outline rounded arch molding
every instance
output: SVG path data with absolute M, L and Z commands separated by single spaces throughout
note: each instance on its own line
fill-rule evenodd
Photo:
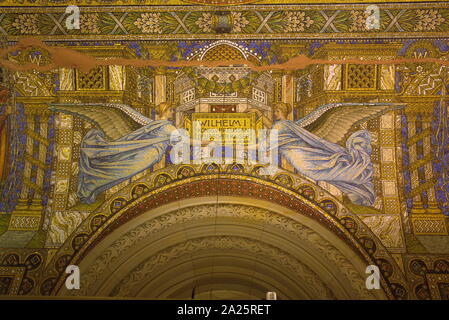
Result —
M 276 289 L 284 299 L 313 299 L 407 299 L 407 288 L 403 275 L 395 261 L 377 238 L 362 221 L 334 197 L 305 178 L 281 170 L 277 175 L 268 177 L 259 175 L 260 166 L 206 164 L 172 166 L 143 176 L 114 194 L 86 218 L 47 264 L 45 279 L 40 285 L 41 294 L 54 295 L 74 294 L 64 290 L 65 268 L 69 263 L 79 265 L 82 271 L 82 289 L 77 293 L 83 295 L 150 296 L 154 298 L 170 298 L 185 297 L 195 286 L 199 297 L 214 289 L 217 297 L 230 292 L 241 298 L 258 298 L 266 289 Z M 369 263 L 380 266 L 382 290 L 365 290 L 365 268 Z M 107 266 L 105 270 L 97 269 L 101 265 Z M 226 288 L 222 292 L 216 288 Z

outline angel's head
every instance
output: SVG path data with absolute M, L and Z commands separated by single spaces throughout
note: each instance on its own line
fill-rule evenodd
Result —
M 287 119 L 288 115 L 291 113 L 292 109 L 290 105 L 286 103 L 283 102 L 279 102 L 274 105 L 273 110 L 275 120 L 283 120 Z
M 156 106 L 156 113 L 159 119 L 168 119 L 172 118 L 174 113 L 174 109 L 172 105 L 170 103 L 166 102 L 163 102 Z

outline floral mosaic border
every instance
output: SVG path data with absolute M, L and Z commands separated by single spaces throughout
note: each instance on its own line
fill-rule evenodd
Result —
M 30 7 L 0 8 L 0 34 L 4 36 L 18 37 L 23 36 L 41 36 L 71 38 L 92 38 L 100 36 L 111 38 L 179 39 L 204 38 L 234 38 L 242 35 L 247 38 L 293 38 L 297 37 L 308 38 L 331 37 L 414 37 L 421 36 L 437 37 L 446 35 L 449 30 L 449 4 L 433 4 L 425 6 L 421 4 L 410 4 L 406 8 L 396 5 L 380 5 L 380 22 L 379 29 L 367 29 L 366 22 L 368 15 L 365 11 L 366 5 L 304 6 L 284 6 L 281 12 L 278 7 L 239 7 L 227 12 L 212 10 L 207 7 L 194 7 L 182 6 L 174 8 L 160 7 L 80 7 L 80 29 L 68 30 L 65 26 L 65 19 L 69 16 L 60 8 L 47 8 L 44 13 Z

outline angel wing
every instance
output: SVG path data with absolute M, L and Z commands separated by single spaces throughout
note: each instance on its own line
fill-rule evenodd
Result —
M 337 143 L 341 142 L 350 129 L 354 126 L 366 121 L 377 117 L 389 111 L 402 108 L 404 105 L 391 103 L 332 103 L 321 106 L 311 113 L 295 122 L 305 129 L 318 136 L 330 142 Z
M 153 121 L 126 105 L 115 103 L 88 103 L 84 104 L 50 104 L 50 110 L 77 116 L 93 124 L 94 126 L 103 131 L 106 137 L 111 140 L 115 140 L 148 124 Z

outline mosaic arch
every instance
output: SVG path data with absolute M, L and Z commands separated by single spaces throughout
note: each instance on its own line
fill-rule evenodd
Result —
M 353 292 L 341 288 L 341 284 L 333 284 L 335 292 L 321 284 L 322 296 L 314 296 L 313 284 L 308 288 L 286 289 L 285 298 L 375 298 L 363 289 L 364 266 L 372 260 L 382 261 L 385 274 L 385 297 L 406 299 L 406 289 L 398 281 L 405 282 L 395 261 L 374 234 L 370 234 L 361 221 L 323 189 L 313 187 L 305 179 L 295 178 L 286 173 L 280 174 L 272 182 L 246 177 L 245 173 L 255 168 L 240 168 L 241 172 L 235 172 L 231 165 L 222 178 L 211 174 L 209 166 L 199 167 L 180 166 L 170 173 L 155 173 L 143 177 L 112 197 L 110 202 L 89 216 L 65 243 L 62 250 L 54 257 L 63 256 L 63 260 L 50 262 L 63 271 L 62 263 L 71 264 L 75 262 L 90 272 L 84 285 L 87 291 L 78 292 L 82 295 L 109 295 L 113 292 L 95 292 L 91 287 L 99 283 L 98 275 L 102 275 L 106 282 L 111 282 L 105 270 L 121 274 L 125 283 L 128 271 L 144 268 L 137 265 L 128 267 L 122 272 L 116 260 L 129 261 L 135 258 L 120 256 L 124 254 L 132 254 L 130 249 L 135 247 L 141 260 L 156 259 L 153 254 L 140 253 L 141 248 L 152 247 L 149 242 L 157 241 L 159 231 L 161 237 L 174 233 L 173 243 L 165 247 L 153 246 L 161 254 L 172 251 L 177 252 L 176 246 L 189 246 L 190 242 L 197 244 L 206 256 L 211 241 L 212 257 L 216 253 L 213 244 L 216 240 L 225 242 L 223 250 L 232 248 L 232 241 L 247 243 L 248 247 L 241 247 L 245 256 L 253 248 L 248 241 L 261 246 L 269 246 L 278 253 L 280 259 L 291 250 L 290 245 L 280 245 L 282 241 L 265 238 L 271 234 L 281 236 L 293 244 L 307 243 L 304 249 L 312 255 L 325 255 L 331 262 L 337 264 L 335 270 L 342 268 L 348 277 L 352 277 Z M 339 279 L 339 275 L 309 275 L 316 281 L 331 278 Z M 63 287 L 59 290 L 60 282 L 66 278 L 64 273 L 58 281 L 54 279 L 56 292 L 67 294 Z M 125 225 L 130 229 L 120 231 L 121 236 L 115 236 L 115 229 Z M 360 266 L 353 266 L 350 262 L 357 255 Z M 322 239 L 317 234 L 329 234 L 333 239 Z M 292 260 L 302 255 L 290 252 Z M 302 270 L 310 270 L 303 266 L 295 276 L 301 276 Z M 249 288 L 242 288 L 241 294 L 248 293 Z M 184 296 L 162 296 L 166 298 L 180 298 Z M 165 176 L 164 183 L 160 183 L 159 176 Z M 316 265 L 311 264 L 310 269 L 316 270 Z M 209 286 L 201 285 L 209 293 Z M 203 276 L 207 278 L 211 275 L 206 272 Z M 165 283 L 158 276 L 157 282 Z M 50 268 L 46 271 L 50 274 L 54 269 Z M 289 233 L 293 238 L 282 236 Z M 272 285 L 269 280 L 265 280 L 268 286 Z M 322 230 L 316 233 L 315 226 Z M 196 260 L 194 253 L 189 258 Z M 314 250 L 306 246 L 317 246 Z M 118 297 L 126 294 L 117 292 Z M 228 260 L 230 269 L 233 263 Z M 189 172 L 187 177 L 181 174 Z M 185 262 L 189 268 L 191 262 Z M 167 274 L 168 279 L 174 275 Z M 227 227 L 233 225 L 232 230 Z
M 80 28 L 67 29 L 66 1 L 27 1 L 5 0 L 0 3 L 0 277 L 0 296 L 94 296 L 166 298 L 189 297 L 194 287 L 199 300 L 215 287 L 214 298 L 262 298 L 268 287 L 275 287 L 281 299 L 449 299 L 449 150 L 448 105 L 449 3 L 434 1 L 359 2 L 355 1 L 308 1 L 197 0 L 125 1 L 79 1 Z M 262 174 L 265 164 L 259 155 L 256 162 L 236 160 L 220 163 L 213 157 L 224 155 L 237 144 L 262 146 L 261 136 L 236 138 L 231 149 L 211 145 L 201 163 L 172 161 L 173 142 L 168 143 L 167 134 L 182 129 L 193 139 L 204 137 L 194 124 L 203 122 L 210 136 L 223 140 L 225 129 L 253 130 L 258 134 L 278 128 L 292 138 L 279 146 L 278 170 L 268 175 Z M 80 291 L 70 293 L 64 286 L 67 265 L 78 264 L 86 271 Z M 381 270 L 381 290 L 374 293 L 364 287 L 365 268 L 372 263 Z M 129 156 L 107 149 L 105 158 L 88 148 L 113 145 L 128 148 L 145 142 Z M 379 26 L 367 29 L 367 3 L 377 2 Z M 326 152 L 328 169 L 321 177 L 305 163 L 318 164 L 318 152 Z M 308 159 L 298 141 L 305 141 L 312 154 Z M 95 177 L 89 165 L 95 163 L 103 172 Z M 353 164 L 337 168 L 330 159 Z M 121 276 L 106 282 L 112 272 Z M 357 164 L 363 174 L 354 173 Z M 163 109 L 167 102 L 173 109 Z

